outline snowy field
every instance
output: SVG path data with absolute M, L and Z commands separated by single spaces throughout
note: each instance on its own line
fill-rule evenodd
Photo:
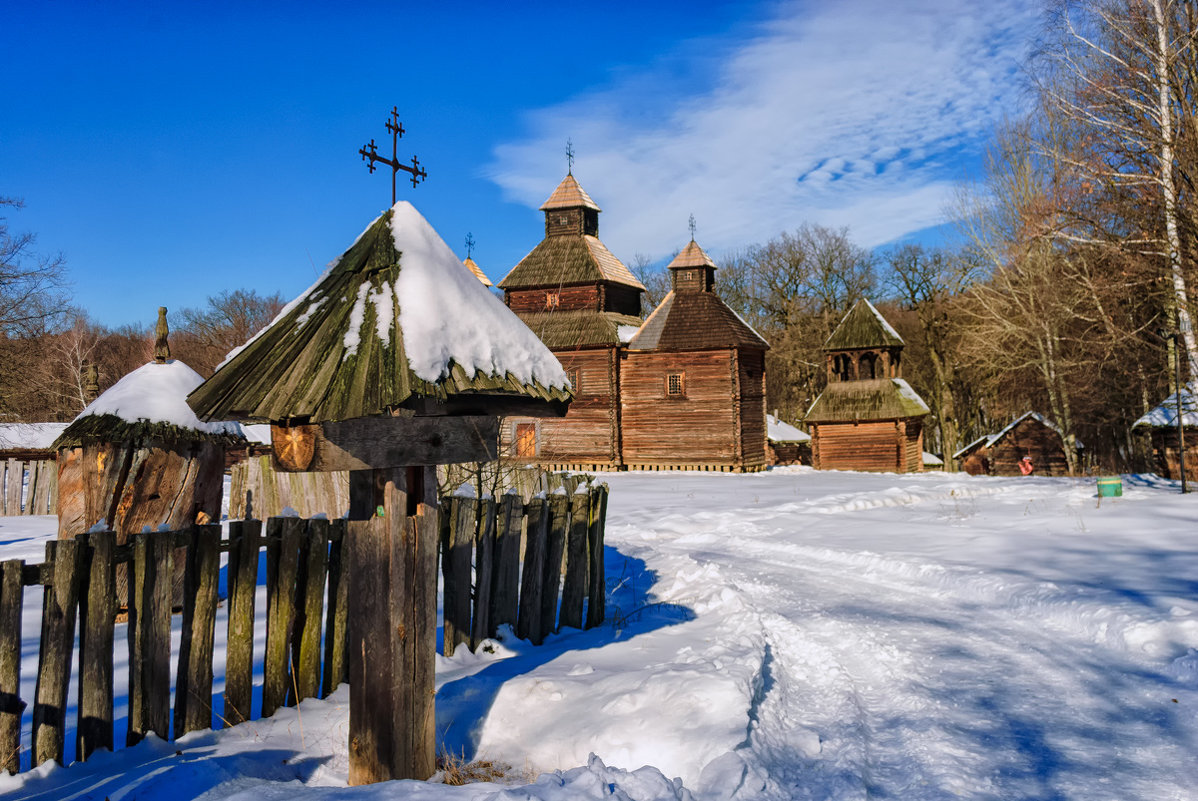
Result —
M 1198 800 L 1198 499 L 1155 477 L 1124 477 L 1124 497 L 1097 499 L 1093 479 L 1003 479 L 940 475 L 873 475 L 784 468 L 757 475 L 666 473 L 612 475 L 608 534 L 609 622 L 590 632 L 566 631 L 537 649 L 509 639 L 438 662 L 438 733 L 447 751 L 510 764 L 509 784 L 446 785 L 409 782 L 345 789 L 348 691 L 224 731 L 192 734 L 174 743 L 152 741 L 66 769 L 48 766 L 14 777 L 0 774 L 0 797 L 40 799 L 341 799 L 345 798 L 664 799 L 1107 799 Z M 0 518 L 0 558 L 40 559 L 54 518 Z M 30 591 L 25 636 L 32 643 L 39 599 Z M 34 656 L 23 663 L 31 699 Z

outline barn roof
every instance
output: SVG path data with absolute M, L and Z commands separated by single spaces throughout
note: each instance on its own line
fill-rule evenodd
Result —
M 48 422 L 46 423 L 10 423 L 0 424 L 0 451 L 52 451 L 54 441 L 67 428 L 67 423 Z
M 475 276 L 484 286 L 489 288 L 493 286 L 493 283 L 469 255 L 463 262 L 463 263 Z
M 902 347 L 905 343 L 896 331 L 869 301 L 863 298 L 856 302 L 824 344 L 824 350 L 847 350 L 883 347 Z
M 573 310 L 569 311 L 554 310 L 523 314 L 522 319 L 549 349 L 559 351 L 589 345 L 613 345 L 627 341 L 625 334 L 629 327 L 637 329 L 643 321 L 638 317 L 610 312 L 599 312 L 592 310 Z
M 485 414 L 499 398 L 568 401 L 569 384 L 559 362 L 525 325 L 464 266 L 421 215 L 408 202 L 401 201 L 377 218 L 307 291 L 287 305 L 271 324 L 235 352 L 187 400 L 201 417 L 269 422 L 306 416 L 311 422 L 327 422 L 385 413 L 394 408 L 419 406 L 422 400 L 473 402 Z
M 568 174 L 539 209 L 543 211 L 565 208 L 575 208 L 582 207 L 591 209 L 597 212 L 602 211 L 579 184 L 572 174 Z
M 772 442 L 807 442 L 811 440 L 811 435 L 804 432 L 794 426 L 784 422 L 772 415 L 767 415 L 767 439 Z
M 769 344 L 716 294 L 704 291 L 677 291 L 672 289 L 650 315 L 629 343 L 629 350 L 636 351 L 664 349 L 669 350 L 698 350 L 718 348 L 744 348 L 769 349 Z
M 605 282 L 620 284 L 643 290 L 644 286 L 621 261 L 612 254 L 596 236 L 578 234 L 546 237 L 499 282 L 499 288 L 506 289 L 548 287 Z
M 150 362 L 124 376 L 84 409 L 59 435 L 53 444 L 53 448 L 76 447 L 86 442 L 119 442 L 151 438 L 167 442 L 214 440 L 232 444 L 244 444 L 244 434 L 236 422 L 202 422 L 187 404 L 187 395 L 203 382 L 203 378 L 180 360 L 168 360 L 163 363 Z
M 1141 427 L 1154 428 L 1170 428 L 1175 429 L 1177 425 L 1177 393 L 1173 392 L 1157 406 L 1141 417 L 1133 424 L 1133 428 Z M 1182 420 L 1185 427 L 1198 427 L 1198 379 L 1182 387 L 1181 391 L 1182 409 Z
M 809 423 L 845 422 L 901 419 L 921 417 L 930 413 L 930 409 L 906 381 L 900 378 L 876 379 L 830 383 L 813 403 L 804 419 Z

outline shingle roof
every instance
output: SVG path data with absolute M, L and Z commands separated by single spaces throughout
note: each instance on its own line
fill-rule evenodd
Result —
M 555 209 L 584 207 L 598 211 L 602 211 L 581 187 L 572 174 L 568 174 L 539 209 L 543 211 Z
M 501 289 L 514 289 L 594 283 L 606 281 L 644 290 L 644 286 L 618 258 L 611 254 L 598 238 L 587 234 L 546 237 L 498 283 Z
M 462 262 L 480 281 L 483 285 L 489 288 L 493 286 L 492 282 L 486 275 L 472 258 L 469 256 Z
M 867 299 L 861 299 L 856 302 L 824 344 L 824 350 L 846 350 L 896 346 L 901 347 L 905 344 L 897 332 Z
M 520 316 L 528 326 L 551 350 L 559 351 L 592 345 L 615 345 L 621 342 L 619 328 L 626 326 L 640 327 L 642 321 L 638 317 L 610 312 L 601 312 L 590 310 L 578 310 L 568 311 L 554 310 L 534 313 L 525 313 Z
M 660 349 L 671 350 L 697 350 L 739 347 L 769 349 L 769 344 L 714 293 L 702 291 L 671 291 L 645 321 L 640 330 L 629 343 L 629 349 L 635 351 Z
M 706 253 L 695 241 L 691 240 L 677 256 L 667 265 L 667 269 L 706 267 L 716 268 L 715 264 Z
M 422 378 L 412 364 L 400 322 L 399 280 L 405 259 L 421 258 L 418 253 L 400 254 L 391 223 L 397 213 L 419 228 L 414 237 L 442 256 L 431 266 L 413 261 L 414 275 L 446 275 L 446 270 L 465 269 L 430 226 L 403 201 L 376 219 L 319 281 L 189 395 L 188 402 L 202 419 L 274 421 L 303 416 L 315 423 L 382 414 L 424 398 L 440 401 L 455 399 L 487 409 L 489 400 L 526 399 L 561 402 L 571 397 L 565 381 L 548 387 L 535 378 L 524 382 L 512 375 L 525 356 L 551 361 L 558 373 L 561 368 L 509 310 L 465 273 L 446 278 L 444 284 L 422 287 L 430 301 L 427 313 L 442 290 L 473 291 L 472 299 L 495 304 L 495 317 L 504 326 L 510 322 L 512 339 L 530 343 L 522 352 L 500 355 L 510 367 L 497 366 L 495 375 L 477 369 L 468 374 L 463 365 L 451 358 L 435 380 Z M 462 326 L 476 325 L 476 320 L 460 320 Z
M 830 383 L 814 402 L 804 418 L 806 423 L 845 422 L 902 419 L 920 417 L 930 413 L 930 409 L 905 380 L 898 378 L 884 378 Z

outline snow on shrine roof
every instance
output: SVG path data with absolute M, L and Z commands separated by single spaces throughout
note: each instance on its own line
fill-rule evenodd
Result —
M 469 256 L 462 262 L 479 280 L 484 286 L 489 288 L 494 285 L 491 281 L 472 258 Z
M 715 264 L 705 251 L 692 239 L 667 266 L 668 269 L 674 269 L 704 267 L 716 268 Z
M 1177 424 L 1177 393 L 1173 392 L 1157 406 L 1141 417 L 1133 424 L 1133 428 L 1140 427 L 1159 428 L 1163 427 L 1176 428 Z M 1198 427 L 1198 381 L 1192 381 L 1181 389 L 1182 413 L 1182 422 L 1185 427 Z
M 411 204 L 402 200 L 378 217 L 314 285 L 284 308 L 275 321 L 227 358 L 212 377 L 192 393 L 189 401 L 201 416 L 259 421 L 306 417 L 313 423 L 386 413 L 413 397 L 529 398 L 549 402 L 569 399 L 569 383 L 559 362 L 527 326 L 479 281 Z
M 579 184 L 572 174 L 568 174 L 561 182 L 546 201 L 541 205 L 540 210 L 544 211 L 554 209 L 583 207 L 592 209 L 597 212 L 602 211 Z
M 862 298 L 856 302 L 824 344 L 823 350 L 845 350 L 881 347 L 901 347 L 905 344 L 899 334 L 867 299 Z
M 772 415 L 767 415 L 767 437 L 770 442 L 806 442 L 811 440 L 811 435 L 804 432 L 794 426 L 780 420 Z
M 169 359 L 164 363 L 150 362 L 128 373 L 86 407 L 61 433 L 53 446 L 60 447 L 76 445 L 83 440 L 122 440 L 145 433 L 176 440 L 192 438 L 227 438 L 244 439 L 241 427 L 235 422 L 202 422 L 187 403 L 188 394 L 203 382 L 203 378 L 183 362 Z
M 50 450 L 57 437 L 67 428 L 68 423 L 12 423 L 0 424 L 0 449 L 43 450 Z

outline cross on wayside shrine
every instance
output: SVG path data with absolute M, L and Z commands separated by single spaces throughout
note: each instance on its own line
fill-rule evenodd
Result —
M 362 157 L 368 164 L 369 171 L 373 173 L 376 169 L 375 162 L 379 162 L 389 165 L 392 169 L 392 206 L 396 201 L 396 176 L 398 171 L 402 170 L 410 174 L 411 182 L 414 188 L 422 179 L 428 178 L 425 169 L 419 165 L 417 157 L 413 156 L 411 165 L 401 164 L 397 157 L 397 143 L 404 133 L 404 128 L 398 118 L 397 106 L 393 106 L 390 118 L 386 123 L 386 128 L 393 136 L 393 152 L 390 160 L 377 153 L 375 141 L 372 137 L 370 142 L 359 150 Z

